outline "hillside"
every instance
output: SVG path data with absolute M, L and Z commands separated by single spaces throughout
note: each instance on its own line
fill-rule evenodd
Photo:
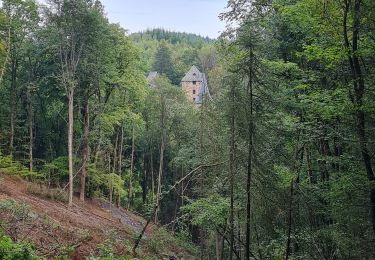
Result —
M 194 47 L 197 47 L 205 43 L 211 43 L 215 40 L 208 37 L 204 37 L 196 34 L 181 32 L 175 32 L 160 28 L 153 29 L 149 29 L 141 32 L 133 33 L 129 36 L 136 42 L 147 40 L 166 41 L 172 44 L 179 44 L 184 43 Z
M 32 184 L 25 181 L 16 176 L 11 176 L 0 174 L 0 208 L 1 232 L 6 233 L 13 241 L 31 243 L 38 256 L 47 258 L 58 257 L 68 257 L 72 259 L 81 259 L 91 256 L 131 256 L 134 238 L 142 229 L 145 222 L 143 218 L 128 211 L 117 208 L 110 210 L 107 202 L 96 200 L 89 200 L 83 204 L 76 199 L 72 208 L 68 208 L 65 203 L 41 198 L 28 192 Z M 171 235 L 151 224 L 146 231 L 145 235 L 137 252 L 140 259 L 162 259 L 166 257 L 170 259 L 178 259 L 182 256 L 186 255 L 186 251 L 177 246 Z

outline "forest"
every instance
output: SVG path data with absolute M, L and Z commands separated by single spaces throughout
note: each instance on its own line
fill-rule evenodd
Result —
M 217 39 L 159 28 L 132 33 L 108 20 L 104 5 L 98 0 L 49 0 L 42 5 L 35 0 L 3 0 L 0 9 L 0 259 L 230 259 L 258 260 L 267 259 L 375 259 L 375 0 L 229 0 L 219 17 L 226 22 L 226 28 Z M 78 233 L 86 238 L 67 246 L 58 241 L 54 247 L 41 243 L 38 233 L 57 216 L 33 216 L 39 207 L 25 205 L 26 201 L 10 187 L 26 185 L 26 193 L 47 203 L 55 202 L 69 214 L 88 208 L 95 200 L 106 206 L 110 215 L 120 211 L 134 214 L 143 219 L 139 228 L 125 239 L 120 232 L 107 236 L 104 242 L 86 253 L 78 253 L 82 244 L 88 243 L 89 231 Z M 210 93 L 199 106 L 188 100 L 181 86 L 181 80 L 194 64 L 206 75 Z M 175 244 L 185 256 L 165 256 L 166 247 Z M 159 72 L 152 85 L 145 78 L 152 71 Z M 156 238 L 150 235 L 149 228 L 158 230 Z M 34 222 L 26 230 L 26 225 L 31 218 Z

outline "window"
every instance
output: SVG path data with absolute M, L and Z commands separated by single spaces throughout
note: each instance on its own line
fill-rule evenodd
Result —
M 193 98 L 194 103 L 196 100 L 196 98 Z
M 196 81 L 193 81 L 193 85 L 196 85 Z
M 196 94 L 196 90 L 193 90 L 193 94 Z

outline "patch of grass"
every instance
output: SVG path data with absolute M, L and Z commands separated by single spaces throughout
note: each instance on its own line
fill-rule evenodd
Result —
M 39 197 L 50 199 L 57 201 L 60 201 L 65 203 L 68 202 L 68 193 L 64 190 L 56 188 L 48 188 L 46 185 L 38 183 L 29 183 L 27 186 L 27 192 L 31 194 L 35 195 Z

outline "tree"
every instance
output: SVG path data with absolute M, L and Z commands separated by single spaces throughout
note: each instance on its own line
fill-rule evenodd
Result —
M 159 45 L 157 50 L 155 54 L 155 58 L 154 62 L 152 66 L 152 70 L 164 75 L 170 79 L 168 80 L 170 80 L 175 83 L 175 81 L 174 69 L 172 64 L 171 55 L 170 51 L 165 42 L 161 42 Z M 177 85 L 179 82 L 176 83 Z
M 4 13 L 7 18 L 9 24 L 8 31 L 8 53 L 5 59 L 5 64 L 9 62 L 10 77 L 9 98 L 9 154 L 12 158 L 14 154 L 14 145 L 16 113 L 15 109 L 16 107 L 16 96 L 18 91 L 19 69 L 24 59 L 26 48 L 25 43 L 35 30 L 37 24 L 39 19 L 38 15 L 36 2 L 31 0 L 27 1 L 11 0 L 3 2 L 3 7 Z
M 59 78 L 64 88 L 68 106 L 68 131 L 67 135 L 68 139 L 69 182 L 69 206 L 72 206 L 73 202 L 74 170 L 73 159 L 74 111 L 75 92 L 77 88 L 77 84 L 78 78 L 77 73 L 79 65 L 81 61 L 83 49 L 89 44 L 90 31 L 86 31 L 86 22 L 91 20 L 89 16 L 95 15 L 92 11 L 92 3 L 83 1 L 57 0 L 53 0 L 52 3 L 54 12 L 50 11 L 48 14 L 48 19 L 54 31 L 55 35 L 56 44 L 60 69 Z

